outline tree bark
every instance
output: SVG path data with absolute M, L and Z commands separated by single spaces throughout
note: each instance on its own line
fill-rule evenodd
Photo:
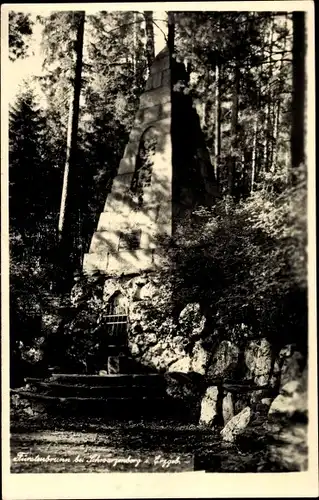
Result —
M 258 116 L 256 112 L 256 115 L 254 123 L 253 143 L 252 154 L 252 159 L 251 178 L 251 190 L 250 188 L 251 194 L 254 190 L 256 172 L 256 156 L 257 140 L 258 120 Z
M 273 145 L 272 158 L 271 171 L 275 171 L 278 159 L 278 143 L 279 131 L 281 108 L 281 94 L 283 90 L 284 85 L 284 81 L 282 75 L 284 64 L 284 58 L 286 47 L 287 38 L 285 35 L 284 39 L 283 50 L 280 66 L 279 81 L 279 90 L 277 98 L 277 106 L 275 107 L 274 128 L 274 140 Z M 285 25 L 285 29 L 287 29 L 287 15 L 286 13 Z
M 228 195 L 232 197 L 235 195 L 235 185 L 236 163 L 236 152 L 238 141 L 237 135 L 238 121 L 239 90 L 240 84 L 240 72 L 239 65 L 240 64 L 236 63 L 235 70 L 232 103 L 231 132 L 231 152 L 228 163 Z
M 72 186 L 69 178 L 74 177 L 74 173 L 77 144 L 77 139 L 79 116 L 79 105 L 81 86 L 81 79 L 83 60 L 83 41 L 84 31 L 85 13 L 80 11 L 78 22 L 75 46 L 75 69 L 73 90 L 70 102 L 68 127 L 67 134 L 67 147 L 61 200 L 58 227 L 59 240 L 68 239 L 69 224 L 70 220 L 74 214 L 68 212 L 71 210 L 70 203 L 72 196 Z
M 153 16 L 153 12 L 151 11 L 145 11 L 144 14 L 145 21 L 146 41 L 146 54 L 148 67 L 149 71 L 153 63 L 155 56 L 155 46 L 154 35 Z
M 292 105 L 292 117 L 291 140 L 291 161 L 292 169 L 299 167 L 305 160 L 305 144 L 304 134 L 305 104 L 305 54 L 306 50 L 305 35 L 305 12 L 293 12 L 293 82 Z M 294 180 L 294 175 L 292 171 L 292 180 Z
M 271 161 L 270 156 L 270 148 L 269 146 L 272 135 L 271 130 L 271 114 L 272 94 L 270 85 L 273 72 L 273 68 L 272 66 L 273 62 L 272 57 L 273 59 L 273 45 L 274 23 L 274 19 L 272 19 L 269 40 L 269 56 L 268 79 L 268 89 L 266 105 L 266 125 L 265 129 L 264 150 L 264 165 L 265 171 L 268 171 L 270 166 Z
M 214 153 L 214 168 L 215 178 L 218 185 L 219 183 L 220 174 L 219 169 L 219 162 L 221 150 L 221 125 L 220 121 L 221 115 L 220 89 L 220 68 L 218 62 L 215 67 L 215 130 Z
M 171 59 L 173 55 L 175 48 L 175 19 L 174 12 L 168 12 L 168 47 Z

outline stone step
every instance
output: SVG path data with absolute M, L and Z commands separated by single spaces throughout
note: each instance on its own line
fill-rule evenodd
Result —
M 106 398 L 98 397 L 61 397 L 43 394 L 40 394 L 22 389 L 12 389 L 10 393 L 19 395 L 22 399 L 26 399 L 31 404 L 31 408 L 36 411 L 40 408 L 41 413 L 45 407 L 46 413 L 60 417 L 63 415 L 71 415 L 102 416 L 106 419 L 131 420 L 151 419 L 154 420 L 172 418 L 179 421 L 190 422 L 199 418 L 197 414 L 194 418 L 194 413 L 192 408 L 182 402 L 166 396 L 117 397 L 110 397 Z
M 161 385 L 152 386 L 142 385 L 94 385 L 94 386 L 87 384 L 66 384 L 55 382 L 34 381 L 30 386 L 36 388 L 38 393 L 43 394 L 65 397 L 71 396 L 94 397 L 107 399 L 114 397 L 131 397 L 133 398 L 143 396 L 148 397 L 165 395 L 165 386 Z
M 49 380 L 54 381 L 62 382 L 66 384 L 77 385 L 76 384 L 98 386 L 126 386 L 130 387 L 139 385 L 140 386 L 163 386 L 167 383 L 162 375 L 157 373 L 151 374 L 121 374 L 99 375 L 59 374 L 52 374 Z

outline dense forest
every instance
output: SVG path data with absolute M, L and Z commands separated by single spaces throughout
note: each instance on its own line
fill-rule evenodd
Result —
M 305 65 L 305 14 L 301 12 L 174 12 L 167 15 L 162 23 L 165 39 L 175 58 L 185 64 L 189 80 L 176 85 L 174 90 L 191 95 L 198 114 L 222 198 L 211 211 L 199 211 L 200 229 L 185 237 L 184 245 L 173 253 L 170 269 L 182 261 L 172 283 L 182 298 L 208 303 L 220 328 L 230 329 L 237 324 L 245 324 L 274 338 L 298 343 L 304 352 L 307 347 L 307 262 L 306 166 L 304 147 Z M 22 58 L 28 58 L 28 47 L 35 25 L 41 25 L 42 75 L 25 80 L 10 110 L 9 150 L 11 335 L 13 356 L 30 361 L 36 354 L 37 339 L 41 338 L 41 315 L 70 290 L 74 271 L 79 270 L 123 152 L 155 53 L 154 30 L 160 27 L 155 12 L 101 12 L 94 14 L 79 12 L 53 12 L 49 15 L 37 17 L 15 12 L 10 13 L 9 45 L 12 64 Z

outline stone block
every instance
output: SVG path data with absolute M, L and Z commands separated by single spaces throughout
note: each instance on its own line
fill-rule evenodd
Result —
M 119 168 L 118 171 L 118 175 L 120 175 L 134 173 L 135 169 L 136 161 L 136 157 L 138 150 L 138 143 L 134 142 L 133 143 L 129 143 L 125 151 L 125 156 L 120 162 Z M 137 152 L 131 156 L 130 155 L 129 151 L 129 146 Z
M 205 375 L 210 355 L 209 354 L 203 347 L 201 343 L 201 341 L 196 341 L 193 349 L 192 364 L 192 371 Z
M 233 397 L 231 393 L 229 392 L 228 391 L 223 399 L 222 406 L 222 411 L 224 423 L 225 426 L 233 417 L 234 415 L 234 410 Z
M 187 373 L 190 371 L 191 367 L 191 360 L 189 356 L 186 356 L 178 360 L 169 366 L 168 371 L 172 371 L 176 372 Z
M 224 427 L 221 432 L 221 436 L 224 441 L 233 442 L 237 436 L 243 433 L 250 421 L 251 417 L 251 408 L 247 406 L 247 407 L 243 409 L 240 413 L 232 418 Z
M 170 60 L 168 52 L 163 52 L 163 54 L 159 54 L 156 58 L 150 69 L 151 76 L 159 72 L 161 72 L 170 67 Z
M 160 119 L 161 106 L 159 104 L 148 108 L 146 108 L 144 110 L 144 115 L 143 124 L 146 125 L 147 123 L 151 123 L 156 121 Z
M 101 255 L 92 253 L 86 253 L 88 254 L 84 254 L 83 263 L 83 270 L 84 274 L 89 275 L 91 275 L 97 273 L 97 272 L 106 273 L 106 270 L 108 261 L 108 257 L 106 256 Z
M 249 343 L 245 351 L 245 362 L 247 367 L 249 371 L 249 375 L 254 378 L 255 377 L 263 376 L 267 377 L 270 373 L 272 360 L 272 349 L 270 344 L 267 339 L 264 338 L 259 340 L 254 340 Z
M 138 142 L 139 144 L 143 131 L 144 127 L 143 126 L 143 122 L 141 122 L 141 123 L 137 125 L 137 124 L 133 127 L 129 135 L 129 141 L 134 142 Z
M 212 386 L 207 388 L 204 396 L 201 402 L 201 406 L 200 419 L 199 423 L 208 425 L 212 424 L 214 419 L 217 415 L 218 388 L 216 386 Z
M 210 362 L 207 374 L 209 378 L 216 378 L 224 376 L 231 366 L 235 366 L 238 362 L 239 354 L 239 348 L 234 344 L 229 341 L 225 340 L 220 343 L 215 352 Z
M 151 90 L 141 95 L 140 100 L 140 109 L 148 108 L 159 104 L 169 102 L 171 99 L 171 90 L 169 86 L 165 85 L 156 89 Z
M 152 88 L 155 89 L 161 86 L 162 82 L 162 72 L 156 72 L 156 73 L 152 75 Z
M 166 119 L 170 117 L 171 115 L 171 103 L 170 101 L 162 104 L 161 107 L 160 119 Z
M 127 217 L 121 213 L 115 214 L 108 212 L 102 212 L 100 215 L 98 224 L 97 229 L 97 231 L 107 231 L 113 229 L 127 228 Z
M 147 249 L 140 249 L 132 251 L 121 251 L 113 254 L 109 254 L 108 261 L 107 272 L 111 274 L 113 273 L 120 274 L 129 274 L 142 271 L 151 270 L 153 269 L 153 260 L 152 251 Z
M 109 213 L 111 217 L 114 214 L 121 214 L 127 216 L 132 211 L 131 204 L 131 199 L 128 193 L 111 192 L 108 196 L 104 208 L 104 213 Z
M 151 90 L 152 88 L 152 79 L 150 76 L 147 80 L 145 87 L 145 91 Z
M 170 86 L 171 84 L 171 73 L 170 69 L 165 69 L 162 73 L 162 85 L 166 85 Z
M 90 249 L 90 253 L 96 253 L 104 255 L 110 252 L 118 252 L 119 240 L 120 236 L 118 231 L 110 230 L 108 231 L 99 231 L 94 233 L 91 242 Z

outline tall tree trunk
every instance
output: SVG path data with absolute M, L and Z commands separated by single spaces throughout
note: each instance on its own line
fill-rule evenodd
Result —
M 293 12 L 293 82 L 292 105 L 292 117 L 291 140 L 291 161 L 292 169 L 294 169 L 305 161 L 304 130 L 304 121 L 305 115 L 304 111 L 305 103 L 305 54 L 306 50 L 305 37 L 305 13 L 300 11 L 301 12 Z M 292 171 L 292 179 L 294 182 L 294 175 Z
M 273 52 L 273 46 L 274 24 L 275 22 L 273 17 L 271 24 L 269 40 L 269 52 L 268 77 L 268 89 L 267 93 L 265 129 L 264 148 L 264 165 L 265 171 L 268 171 L 270 166 L 270 155 L 269 155 L 271 136 L 272 138 L 271 127 L 271 122 L 272 124 L 271 115 L 272 94 L 271 89 L 271 80 L 273 72 L 272 62 Z
M 258 120 L 258 116 L 256 112 L 256 115 L 254 123 L 253 141 L 252 154 L 252 158 L 251 179 L 251 187 L 250 192 L 252 193 L 254 190 L 256 171 L 256 156 L 257 140 Z
M 236 160 L 238 140 L 237 136 L 238 122 L 238 113 L 239 97 L 240 75 L 239 63 L 237 61 L 235 68 L 233 89 L 232 106 L 231 129 L 231 153 L 229 157 L 228 164 L 228 195 L 232 197 L 235 195 L 235 186 L 236 164 Z
M 137 65 L 137 60 L 136 56 L 137 48 L 137 14 L 135 11 L 133 14 L 133 53 L 132 60 L 133 66 L 134 80 L 136 84 Z
M 74 178 L 75 172 L 71 171 L 75 168 L 79 114 L 79 105 L 81 86 L 81 77 L 83 61 L 83 43 L 85 16 L 85 12 L 78 12 L 78 18 L 77 33 L 75 45 L 75 69 L 73 90 L 70 103 L 69 114 L 69 119 L 67 135 L 67 147 L 61 201 L 58 226 L 59 240 L 69 240 L 70 236 L 69 232 L 70 228 L 70 224 L 75 214 L 72 214 L 71 199 L 77 194 L 71 192 L 73 183 L 69 181 Z
M 153 12 L 151 11 L 145 11 L 144 14 L 145 21 L 146 41 L 146 54 L 148 67 L 149 71 L 153 63 L 155 56 L 155 46 L 154 35 L 153 16 Z
M 175 48 L 175 19 L 174 12 L 168 12 L 168 47 L 171 59 L 173 55 Z
M 215 129 L 214 152 L 214 168 L 215 178 L 218 185 L 219 183 L 220 174 L 219 169 L 219 164 L 221 149 L 221 124 L 220 120 L 221 116 L 220 88 L 220 73 L 221 69 L 218 62 L 215 67 Z
M 281 94 L 283 90 L 284 84 L 284 80 L 282 76 L 282 73 L 284 65 L 284 61 L 286 50 L 286 46 L 287 38 L 285 35 L 284 40 L 283 49 L 280 66 L 279 73 L 279 90 L 277 98 L 277 106 L 275 107 L 274 128 L 274 138 L 272 156 L 272 160 L 271 171 L 274 172 L 276 168 L 278 159 L 278 145 L 279 129 L 281 109 Z M 287 13 L 286 15 L 284 28 L 287 29 L 288 19 Z

